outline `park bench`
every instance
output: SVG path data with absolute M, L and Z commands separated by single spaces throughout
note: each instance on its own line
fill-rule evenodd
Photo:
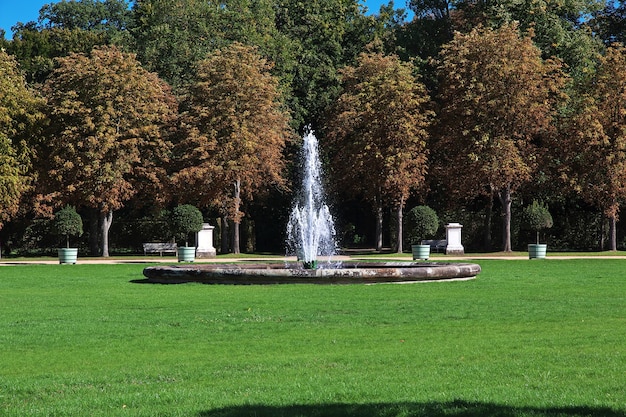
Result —
M 431 249 L 431 251 L 436 251 L 438 254 L 441 249 L 442 253 L 446 249 L 447 245 L 447 240 L 443 239 L 444 240 L 422 240 L 421 244 L 424 245 L 429 245 Z
M 158 253 L 161 257 L 165 253 L 177 253 L 177 243 L 152 243 L 143 243 L 143 247 L 144 255 L 151 253 Z

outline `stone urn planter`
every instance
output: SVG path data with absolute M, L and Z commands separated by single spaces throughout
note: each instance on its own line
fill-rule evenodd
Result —
M 186 246 L 184 247 L 178 247 L 177 254 L 178 252 L 178 261 L 181 262 L 194 262 L 195 260 L 196 251 L 196 247 L 190 247 Z
M 425 245 L 418 244 L 414 245 L 411 245 L 412 251 L 412 256 L 413 260 L 418 260 L 420 259 L 424 260 L 428 260 L 430 256 L 430 245 Z
M 56 212 L 52 221 L 52 230 L 54 234 L 65 237 L 66 247 L 58 249 L 59 264 L 77 264 L 78 248 L 70 248 L 70 236 L 80 236 L 83 232 L 83 228 L 82 219 L 73 206 L 66 206 L 66 207 Z
M 78 255 L 78 248 L 59 248 L 58 252 L 59 264 L 76 264 Z
M 547 251 L 547 244 L 528 244 L 528 247 L 529 259 L 543 259 L 546 257 Z

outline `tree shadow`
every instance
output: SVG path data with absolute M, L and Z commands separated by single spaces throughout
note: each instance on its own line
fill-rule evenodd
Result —
M 245 405 L 228 407 L 200 412 L 197 417 L 626 417 L 625 412 L 613 410 L 609 408 L 585 407 L 587 406 L 546 408 L 536 407 L 515 407 L 489 403 L 470 402 L 461 400 L 451 402 L 415 403 L 334 404 L 275 406 L 257 405 Z

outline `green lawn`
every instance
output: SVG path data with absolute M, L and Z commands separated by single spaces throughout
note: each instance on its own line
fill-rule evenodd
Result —
M 0 267 L 0 416 L 167 416 L 228 417 L 243 416 L 458 417 L 499 416 L 625 417 L 626 405 L 626 260 L 570 260 L 479 261 L 484 271 L 474 281 L 401 285 L 347 286 L 286 285 L 266 286 L 153 285 L 141 282 L 143 265 L 37 265 Z

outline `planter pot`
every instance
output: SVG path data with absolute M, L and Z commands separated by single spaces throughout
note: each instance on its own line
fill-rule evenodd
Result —
M 413 260 L 416 260 L 421 259 L 425 260 L 429 259 L 430 255 L 430 245 L 412 245 L 412 250 Z
M 529 259 L 543 259 L 546 257 L 547 249 L 547 244 L 528 244 Z
M 196 247 L 178 247 L 178 261 L 181 262 L 194 262 L 195 258 Z
M 58 251 L 59 263 L 62 264 L 76 264 L 77 260 L 78 252 L 78 248 L 59 248 Z

